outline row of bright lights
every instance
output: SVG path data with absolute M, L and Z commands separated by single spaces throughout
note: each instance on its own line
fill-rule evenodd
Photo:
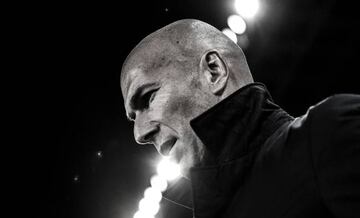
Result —
M 171 161 L 167 158 L 163 158 L 159 163 L 157 167 L 157 174 L 152 176 L 150 181 L 151 187 L 148 187 L 144 192 L 144 196 L 139 202 L 139 210 L 134 214 L 133 218 L 153 218 L 158 212 L 160 208 L 160 202 L 162 198 L 162 193 L 166 190 L 168 185 L 168 181 L 176 179 L 180 174 L 180 169 L 179 165 Z
M 233 41 L 237 44 L 237 34 L 240 35 L 246 32 L 247 25 L 244 19 L 251 19 L 255 16 L 259 9 L 259 1 L 257 0 L 235 0 L 234 4 L 235 10 L 236 10 L 238 14 L 235 14 L 228 17 L 227 22 L 229 28 L 225 28 L 222 32 L 227 36 Z

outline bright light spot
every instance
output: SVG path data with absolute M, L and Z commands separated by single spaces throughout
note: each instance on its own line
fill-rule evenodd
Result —
M 75 175 L 73 178 L 74 183 L 75 182 L 79 182 L 79 178 L 80 180 L 79 175 Z
M 150 187 L 146 189 L 144 193 L 144 198 L 149 199 L 151 201 L 160 202 L 160 201 L 162 197 L 162 193 L 157 189 Z
M 146 214 L 146 213 L 142 211 L 138 211 L 134 214 L 133 218 L 154 218 L 154 215 Z
M 160 206 L 158 202 L 152 200 L 147 198 L 144 198 L 140 200 L 139 205 L 139 211 L 143 212 L 143 213 L 151 215 L 155 215 L 159 210 Z
M 163 158 L 160 162 L 157 167 L 157 171 L 160 177 L 162 177 L 166 179 L 167 180 L 172 180 L 176 178 L 180 175 L 180 166 L 177 164 L 171 161 L 167 158 Z
M 98 158 L 101 158 L 103 155 L 101 151 L 98 151 L 97 154 Z
M 237 43 L 237 37 L 235 33 L 230 29 L 228 28 L 226 28 L 221 31 L 233 41 L 236 43 Z
M 257 0 L 235 0 L 235 1 L 234 5 L 236 10 L 239 14 L 245 18 L 251 18 L 255 16 L 259 9 L 259 1 Z
M 162 192 L 166 190 L 168 184 L 167 183 L 166 179 L 163 179 L 165 178 L 158 176 L 160 175 L 155 175 L 151 178 L 150 182 L 152 187 L 160 191 L 161 192 Z
M 228 17 L 227 21 L 228 25 L 232 31 L 236 33 L 237 34 L 241 34 L 245 32 L 246 28 L 246 24 L 244 20 L 238 15 L 232 15 Z

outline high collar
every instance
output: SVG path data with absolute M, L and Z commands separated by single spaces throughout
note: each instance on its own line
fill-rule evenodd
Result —
M 207 166 L 217 164 L 225 163 L 234 159 L 262 145 L 267 138 L 286 121 L 292 119 L 287 113 L 274 103 L 264 84 L 258 83 L 251 83 L 238 90 L 190 122 L 192 128 L 204 144 L 208 153 L 203 165 Z
M 245 170 L 251 163 L 252 158 L 242 158 L 253 151 L 257 151 L 273 133 L 286 123 L 290 122 L 293 118 L 273 102 L 271 97 L 265 86 L 260 83 L 251 83 L 238 90 L 190 122 L 191 127 L 204 144 L 207 151 L 207 157 L 200 166 L 192 167 L 190 174 L 191 183 L 188 179 L 181 179 L 173 185 L 171 185 L 164 196 L 188 208 L 194 208 L 196 214 L 206 215 L 220 209 L 234 191 L 234 186 L 240 184 Z

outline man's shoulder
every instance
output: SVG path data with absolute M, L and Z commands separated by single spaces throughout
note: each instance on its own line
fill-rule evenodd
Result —
M 308 115 L 311 120 L 312 125 L 318 125 L 331 128 L 332 127 L 338 127 L 338 124 L 342 123 L 345 121 L 349 121 L 353 120 L 360 119 L 360 95 L 352 94 L 336 94 L 325 99 L 320 102 L 309 108 Z
M 292 126 L 296 128 L 297 127 L 303 127 L 305 123 L 309 124 L 313 126 L 322 126 L 331 128 L 342 120 L 341 118 L 347 117 L 349 119 L 359 119 L 360 109 L 360 95 L 352 94 L 337 94 L 328 97 L 310 107 L 309 108 L 306 114 L 300 117 L 296 118 Z
M 356 140 L 360 138 L 360 95 L 350 94 L 337 94 L 327 98 L 312 106 L 308 110 L 306 114 L 295 119 L 291 126 L 293 136 L 295 132 L 303 136 L 299 138 L 306 138 L 313 146 L 318 147 L 327 146 L 337 144 L 342 144 L 341 142 L 347 139 Z
M 346 111 L 356 110 L 360 110 L 360 95 L 354 94 L 337 94 L 326 98 L 313 106 L 310 107 L 308 111 L 318 113 L 323 113 L 337 115 L 341 114 Z
M 342 141 L 349 139 L 358 139 L 360 136 L 360 95 L 350 94 L 337 94 L 327 98 L 315 105 L 309 108 L 308 115 L 308 119 L 310 126 L 310 136 L 314 144 L 323 144 L 327 145 L 332 144 L 341 144 L 341 140 Z

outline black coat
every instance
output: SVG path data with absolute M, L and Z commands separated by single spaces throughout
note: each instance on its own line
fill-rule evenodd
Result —
M 264 85 L 255 82 L 242 88 L 198 117 L 191 121 L 191 126 L 210 152 L 209 156 L 201 166 L 194 167 L 191 171 L 190 181 L 185 179 L 180 179 L 167 190 L 165 197 L 186 207 L 193 209 L 195 218 L 230 217 L 252 218 L 291 217 L 360 217 L 360 96 L 348 94 L 335 95 L 309 108 L 308 112 L 303 116 L 296 118 L 290 116 L 273 102 Z

